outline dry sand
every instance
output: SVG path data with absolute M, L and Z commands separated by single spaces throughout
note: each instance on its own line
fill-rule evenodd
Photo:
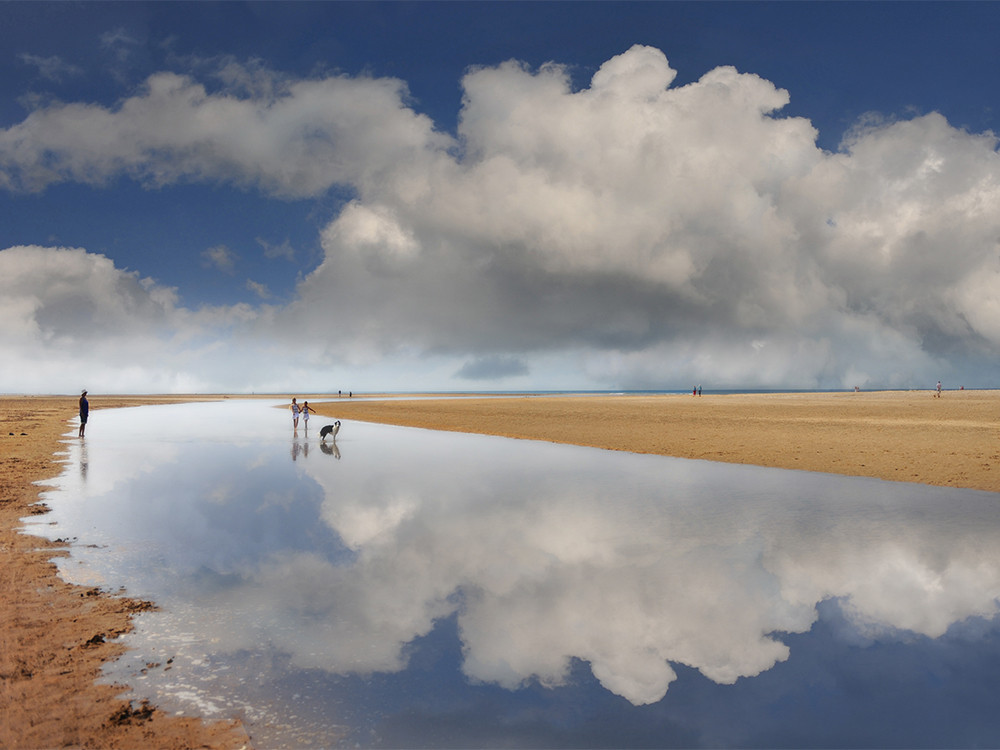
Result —
M 376 401 L 344 398 L 323 402 L 319 396 L 308 397 L 318 416 L 376 422 L 578 444 L 609 449 L 862 476 L 1000 492 L 1000 391 L 948 391 L 939 399 L 927 392 L 750 395 L 466 398 L 406 401 L 395 397 Z M 120 655 L 122 647 L 112 639 L 131 628 L 131 614 L 154 605 L 61 581 L 50 559 L 67 554 L 65 545 L 19 533 L 20 518 L 45 511 L 36 504 L 40 487 L 31 482 L 53 478 L 61 472 L 55 454 L 77 411 L 77 398 L 66 397 L 0 397 L 0 716 L 0 747 L 229 748 L 251 744 L 239 722 L 204 723 L 193 718 L 171 716 L 149 705 L 132 705 L 118 698 L 119 689 L 94 683 L 103 662 Z M 91 432 L 98 429 L 101 408 L 219 397 L 141 397 L 107 398 L 91 395 Z
M 1000 492 L 1000 391 L 945 391 L 939 399 L 929 391 L 813 394 L 687 395 L 478 398 L 416 401 L 339 399 L 332 402 L 310 402 L 318 414 L 329 417 L 559 442 L 617 450 L 814 471 Z

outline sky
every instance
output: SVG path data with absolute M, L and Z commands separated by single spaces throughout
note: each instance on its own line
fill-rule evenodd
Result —
M 872 2 L 66 3 L 5 2 L 0 14 L 0 393 L 366 392 L 383 391 L 868 388 L 996 387 L 1000 336 L 1000 203 L 998 2 Z

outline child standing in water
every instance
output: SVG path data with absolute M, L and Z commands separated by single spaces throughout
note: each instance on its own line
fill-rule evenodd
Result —
M 304 421 L 304 426 L 307 430 L 308 426 L 309 414 L 310 412 L 315 413 L 308 404 L 308 401 L 304 401 L 304 403 L 301 409 Z
M 300 408 L 297 404 L 295 396 L 293 397 L 291 403 L 291 407 L 293 422 L 293 428 L 297 428 L 299 419 Z

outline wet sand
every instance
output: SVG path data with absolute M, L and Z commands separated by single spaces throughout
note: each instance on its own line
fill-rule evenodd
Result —
M 1000 391 L 946 391 L 939 400 L 930 391 L 820 394 L 611 396 L 430 399 L 416 400 L 306 397 L 315 411 L 314 427 L 334 418 L 345 421 L 340 440 L 350 439 L 350 419 L 584 445 L 607 449 L 842 474 L 1000 492 Z M 91 588 L 63 583 L 50 559 L 67 554 L 67 546 L 18 532 L 21 517 L 46 512 L 37 503 L 40 486 L 31 483 L 58 476 L 60 440 L 75 427 L 76 397 L 0 397 L 0 722 L 0 748 L 94 747 L 121 748 L 232 748 L 252 745 L 239 722 L 206 723 L 197 718 L 172 716 L 148 705 L 132 705 L 120 699 L 116 687 L 94 684 L 103 663 L 120 655 L 122 647 L 112 639 L 131 629 L 131 615 L 154 605 Z M 100 409 L 120 406 L 215 399 L 220 397 L 107 397 L 91 394 L 91 434 L 100 429 Z

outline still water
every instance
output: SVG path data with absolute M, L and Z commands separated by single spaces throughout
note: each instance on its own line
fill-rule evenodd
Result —
M 161 611 L 139 615 L 128 653 L 107 674 L 167 709 L 214 718 L 241 716 L 258 747 L 918 747 L 1000 746 L 1000 495 L 345 421 L 336 442 L 319 439 L 320 416 L 293 432 L 290 416 L 273 401 L 235 401 L 155 406 L 95 412 L 85 441 L 68 440 L 65 471 L 45 497 L 53 513 L 31 519 L 31 533 L 74 540 L 73 555 L 59 564 L 66 579 L 155 600 Z

